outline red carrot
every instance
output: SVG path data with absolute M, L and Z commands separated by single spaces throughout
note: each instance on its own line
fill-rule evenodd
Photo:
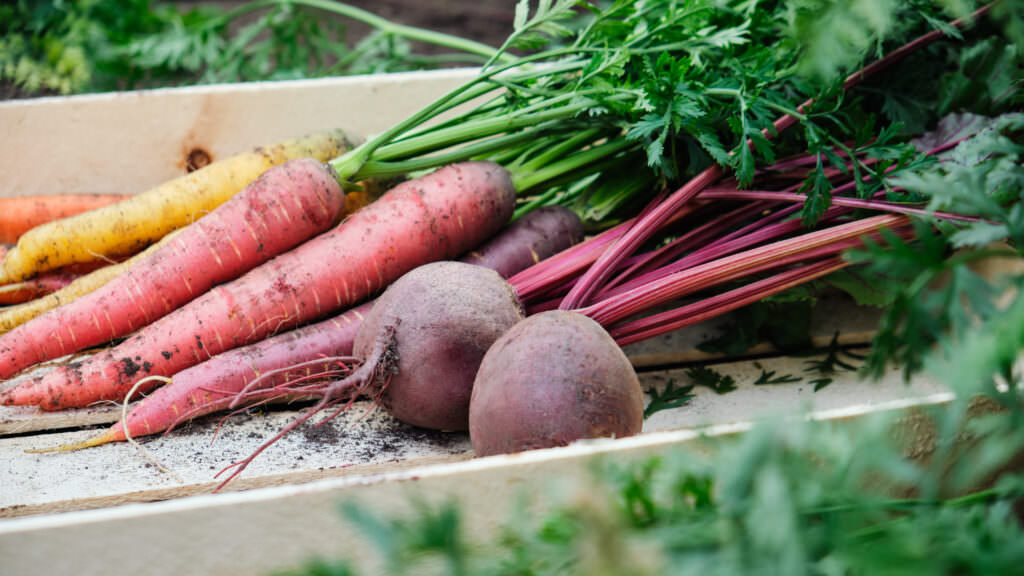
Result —
M 26 281 L 0 286 L 0 305 L 4 306 L 23 303 L 56 291 L 70 284 L 79 275 L 75 274 L 46 274 Z
M 515 195 L 508 172 L 494 163 L 472 162 L 448 166 L 421 178 L 402 183 L 334 229 L 257 268 L 237 280 L 217 287 L 136 333 L 120 345 L 81 362 L 60 367 L 28 384 L 6 391 L 0 397 L 3 404 L 36 404 L 47 410 L 83 406 L 99 400 L 122 400 L 135 382 L 148 375 L 169 376 L 224 351 L 260 340 L 271 334 L 302 324 L 366 299 L 412 268 L 427 262 L 457 257 L 497 231 L 511 216 Z
M 271 169 L 228 201 L 186 228 L 165 246 L 102 287 L 17 327 L 0 337 L 0 377 L 6 378 L 33 364 L 76 352 L 120 337 L 149 324 L 221 283 L 239 276 L 250 269 L 326 230 L 337 222 L 344 208 L 344 194 L 327 165 L 310 159 L 293 161 Z

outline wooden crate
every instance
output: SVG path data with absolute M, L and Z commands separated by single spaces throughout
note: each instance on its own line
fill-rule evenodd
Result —
M 755 348 L 748 359 L 721 359 L 698 351 L 695 345 L 722 327 L 709 323 L 627 348 L 646 388 L 687 381 L 680 363 L 711 363 L 737 380 L 738 390 L 723 396 L 702 388 L 688 407 L 655 414 L 637 438 L 601 441 L 513 456 L 473 459 L 467 435 L 427 432 L 401 424 L 364 403 L 326 426 L 302 428 L 268 450 L 225 493 L 210 494 L 217 470 L 244 456 L 298 413 L 289 409 L 241 416 L 223 422 L 211 417 L 142 444 L 149 456 L 123 443 L 67 454 L 28 454 L 24 450 L 75 441 L 93 433 L 80 427 L 112 422 L 120 416 L 119 407 L 105 406 L 52 415 L 0 406 L 0 571 L 4 574 L 95 574 L 117 572 L 148 574 L 251 574 L 294 565 L 314 554 L 329 556 L 354 549 L 351 532 L 340 522 L 334 503 L 350 497 L 384 511 L 404 508 L 413 492 L 429 499 L 456 498 L 468 506 L 471 529 L 484 533 L 505 517 L 501 503 L 553 479 L 579 478 L 595 457 L 633 458 L 692 443 L 702 433 L 727 434 L 744 430 L 762 414 L 798 414 L 811 409 L 820 418 L 842 421 L 869 413 L 949 402 L 950 396 L 940 385 L 922 378 L 905 385 L 896 373 L 877 383 L 862 382 L 852 373 L 839 374 L 832 385 L 815 394 L 807 370 L 807 358 L 780 356 L 768 347 Z M 0 195 L 63 193 L 137 192 L 181 174 L 191 154 L 201 151 L 215 159 L 253 146 L 327 128 L 342 127 L 358 138 L 380 131 L 470 76 L 471 70 L 261 84 L 214 86 L 0 103 Z M 826 346 L 837 332 L 843 344 L 866 343 L 878 315 L 875 311 L 854 309 L 842 299 L 826 300 L 815 310 L 815 342 Z M 768 387 L 752 385 L 763 369 L 802 376 L 801 382 Z M 911 440 L 928 450 L 927 426 Z

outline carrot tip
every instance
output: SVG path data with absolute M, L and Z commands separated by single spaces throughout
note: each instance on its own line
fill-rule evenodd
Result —
M 80 442 L 65 444 L 53 447 L 34 449 L 26 449 L 24 452 L 34 454 L 42 453 L 63 452 L 75 451 L 102 445 L 117 440 L 117 437 L 113 431 L 108 431 Z
M 11 283 L 0 286 L 0 294 L 15 292 L 22 290 L 28 287 L 30 285 L 26 282 L 14 282 L 16 283 Z

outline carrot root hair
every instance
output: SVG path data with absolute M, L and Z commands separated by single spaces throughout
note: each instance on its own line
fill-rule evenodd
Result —
M 396 324 L 382 327 L 371 352 L 364 363 L 357 365 L 346 378 L 332 382 L 322 382 L 322 374 L 315 375 L 320 381 L 314 384 L 300 384 L 311 377 L 304 376 L 291 382 L 263 390 L 241 391 L 239 397 L 254 393 L 304 393 L 312 395 L 323 395 L 317 404 L 265 442 L 246 458 L 228 465 L 215 475 L 215 479 L 230 471 L 230 473 L 213 491 L 218 492 L 246 469 L 257 456 L 294 429 L 306 422 L 316 414 L 342 402 L 342 405 L 317 425 L 328 422 L 349 409 L 359 397 L 370 395 L 378 403 L 391 378 L 397 371 L 398 358 L 396 353 L 395 338 Z M 337 361 L 347 363 L 353 361 L 352 357 L 337 357 Z M 283 374 L 296 368 L 292 366 L 274 371 Z M 320 363 L 336 359 L 324 358 L 315 360 Z M 245 388 L 250 388 L 255 384 L 255 380 Z M 263 376 L 270 376 L 270 371 Z

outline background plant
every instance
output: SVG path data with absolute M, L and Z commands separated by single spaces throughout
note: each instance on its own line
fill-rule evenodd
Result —
M 186 9 L 171 3 L 131 0 L 113 3 L 100 0 L 19 0 L 0 5 L 0 81 L 8 84 L 7 95 L 65 94 L 202 83 L 274 80 L 421 69 L 449 64 L 478 64 L 490 55 L 490 48 L 475 42 L 387 21 L 361 9 L 329 1 L 274 0 L 245 3 L 231 10 L 215 5 L 200 5 Z M 350 24 L 358 22 L 371 28 L 369 33 L 356 38 L 349 35 Z M 426 53 L 415 48 L 433 44 L 449 53 Z

